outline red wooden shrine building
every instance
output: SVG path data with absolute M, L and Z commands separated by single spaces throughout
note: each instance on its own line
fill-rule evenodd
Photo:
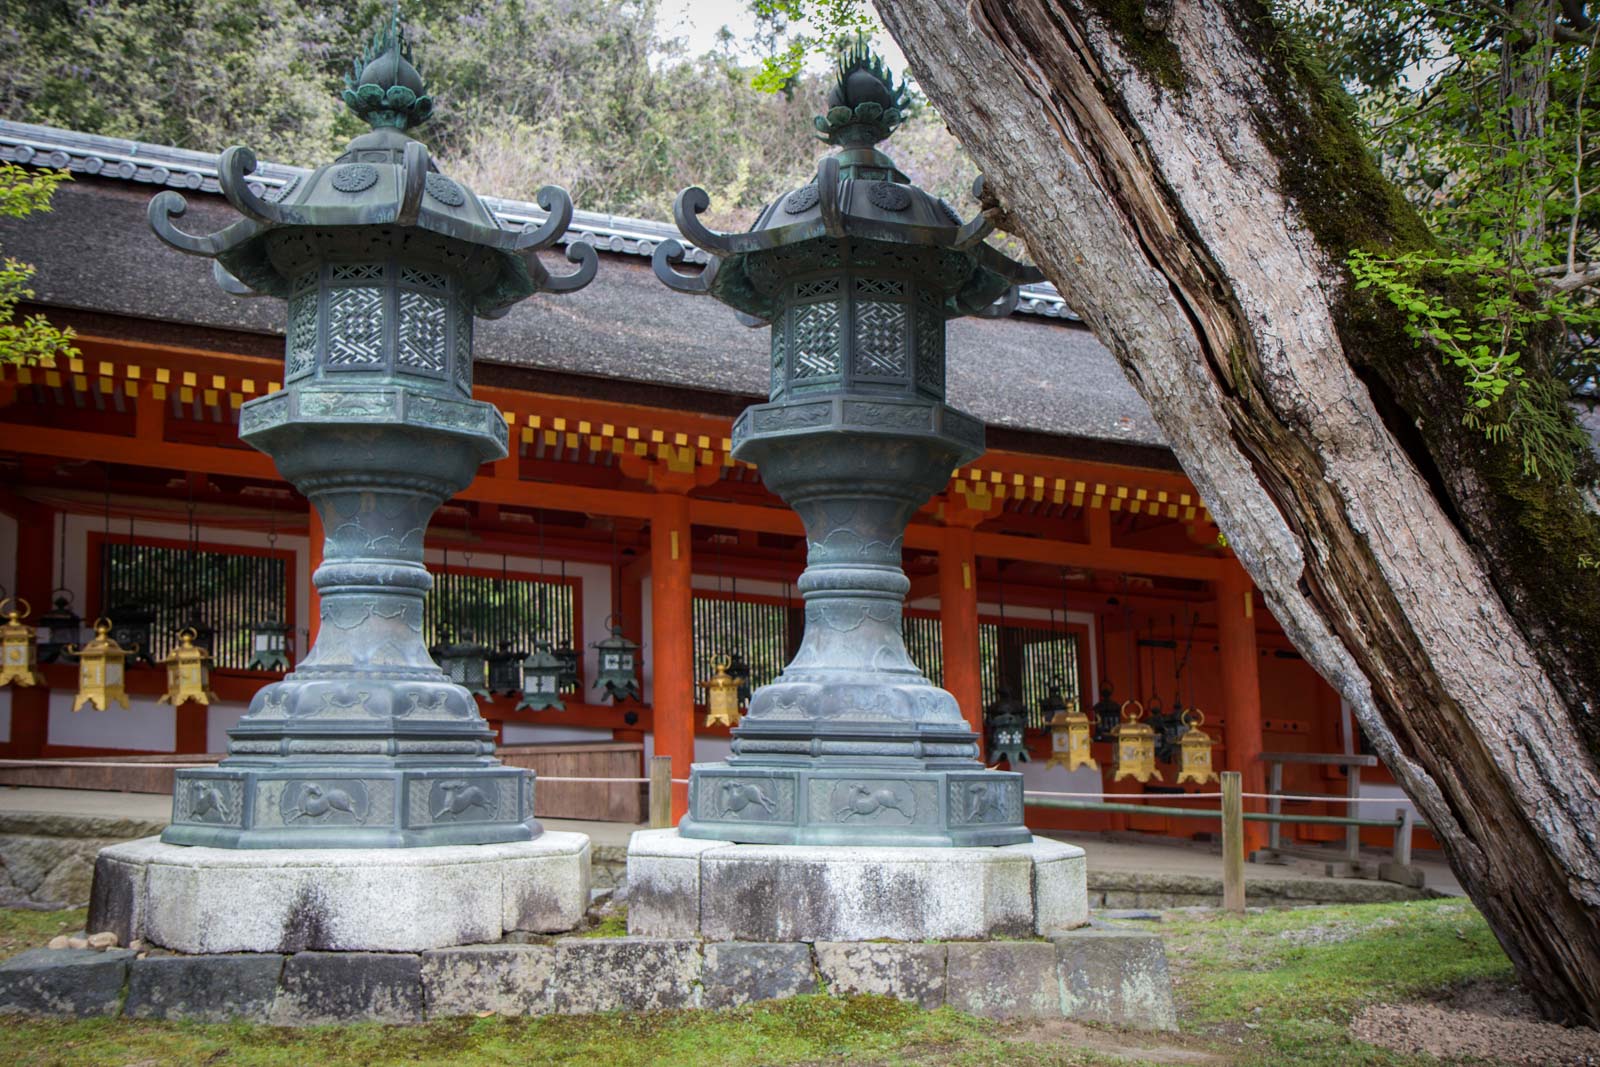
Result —
M 37 268 L 34 309 L 77 331 L 82 357 L 50 366 L 0 368 L 0 584 L 44 612 L 59 587 L 86 620 L 140 597 L 157 612 L 152 644 L 164 655 L 184 602 L 200 602 L 218 632 L 212 706 L 157 704 L 165 673 L 147 664 L 129 667 L 130 709 L 72 712 L 76 670 L 64 661 L 43 667 L 46 688 L 0 688 L 0 754 L 11 758 L 220 751 L 254 690 L 277 675 L 247 668 L 249 616 L 270 612 L 292 624 L 296 652 L 307 648 L 320 614 L 310 579 L 322 546 L 317 520 L 265 457 L 237 441 L 239 405 L 280 387 L 284 307 L 226 296 L 211 283 L 207 263 L 169 252 L 147 230 L 146 203 L 163 186 L 186 193 L 197 233 L 225 223 L 213 156 L 0 121 L 0 160 L 71 169 L 50 213 L 0 225 L 0 247 Z M 728 728 L 704 726 L 702 680 L 715 653 L 739 649 L 760 683 L 777 671 L 799 630 L 794 587 L 805 553 L 798 519 L 728 452 L 732 416 L 765 395 L 766 341 L 718 305 L 673 294 L 651 277 L 647 257 L 671 226 L 579 212 L 571 231 L 602 251 L 598 280 L 562 301 L 533 299 L 477 331 L 476 397 L 501 407 L 514 450 L 441 511 L 428 533 L 435 626 L 459 625 L 465 611 L 485 643 L 524 651 L 537 638 L 563 637 L 584 651 L 582 681 L 561 710 L 515 710 L 516 698 L 497 694 L 483 710 L 507 745 L 624 740 L 673 757 L 675 773 L 728 752 Z M 1006 319 L 953 321 L 949 337 L 949 400 L 989 423 L 989 451 L 919 514 L 905 537 L 909 644 L 920 665 L 956 696 L 976 728 L 1002 679 L 1036 710 L 1053 679 L 1087 708 L 1109 684 L 1115 698 L 1198 704 L 1219 744 L 1216 765 L 1244 771 L 1247 792 L 1263 787 L 1262 752 L 1354 753 L 1362 743 L 1339 696 L 1293 652 L 1114 361 L 1048 287 L 1038 288 Z M 613 705 L 596 695 L 594 644 L 612 614 L 642 649 L 643 701 Z M 1132 792 L 1175 789 L 1170 764 L 1163 783 L 1111 782 L 1109 745 L 1096 745 L 1103 772 L 1045 767 L 1049 733 L 1036 727 L 1026 735 L 1037 761 L 1022 766 L 1029 790 Z M 1205 822 L 1029 809 L 1030 825 L 1190 834 Z M 1338 767 L 1290 767 L 1290 792 L 1344 793 Z M 532 204 L 489 200 L 512 224 L 540 214 Z M 267 194 L 297 172 L 267 165 L 259 171 Z M 1381 769 L 1362 787 L 1375 795 L 1399 795 Z M 1344 806 L 1290 805 L 1305 813 L 1345 814 Z

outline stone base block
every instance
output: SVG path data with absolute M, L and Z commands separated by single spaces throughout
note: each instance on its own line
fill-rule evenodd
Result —
M 283 970 L 284 957 L 274 953 L 214 956 L 154 956 L 133 960 L 129 966 L 128 995 L 124 1010 L 128 1017 L 209 1022 L 225 1022 L 238 1016 L 264 1018 L 272 1007 Z
M 101 951 L 86 949 L 35 949 L 20 954 L 0 964 L 0 1012 L 79 1017 L 117 1015 L 121 1009 L 123 987 L 134 952 L 124 949 Z
M 589 842 L 585 834 L 549 832 L 529 842 L 403 849 L 233 850 L 167 845 L 152 837 L 104 849 L 98 859 L 88 927 L 114 931 L 124 945 L 136 939 L 187 954 L 249 952 L 284 953 L 308 950 L 410 952 L 495 941 L 512 931 L 551 933 L 573 929 L 582 921 L 589 899 Z
M 631 840 L 628 859 L 629 933 L 649 937 L 702 937 L 713 941 L 826 942 L 888 940 L 911 941 L 1052 935 L 1087 923 L 1084 851 L 1075 846 L 1039 837 L 1025 844 L 982 848 L 867 848 L 740 844 L 684 838 L 675 830 L 636 831 Z

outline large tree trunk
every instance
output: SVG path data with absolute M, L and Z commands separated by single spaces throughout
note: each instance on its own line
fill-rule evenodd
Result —
M 1335 96 L 1319 86 L 1255 0 L 875 0 L 919 82 L 985 173 L 1006 224 L 1125 367 L 1240 558 L 1301 652 L 1349 701 L 1380 753 L 1444 844 L 1454 869 L 1497 933 L 1525 984 L 1549 1014 L 1600 1025 L 1600 785 L 1595 756 L 1599 574 L 1579 566 L 1577 555 L 1600 543 L 1600 526 L 1573 489 L 1525 480 L 1509 450 L 1460 425 L 1462 386 L 1435 357 L 1415 352 L 1391 310 L 1350 291 L 1342 260 L 1352 247 L 1423 247 L 1432 239 L 1371 163 Z

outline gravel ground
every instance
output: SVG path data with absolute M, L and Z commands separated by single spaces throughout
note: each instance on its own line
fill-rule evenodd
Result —
M 1432 1003 L 1375 1004 L 1361 1011 L 1351 1023 L 1351 1032 L 1357 1039 L 1398 1052 L 1428 1054 L 1449 1062 L 1469 1058 L 1523 1067 L 1600 1067 L 1600 1031 L 1584 1028 L 1568 1028 L 1541 1019 L 1528 997 L 1517 989 L 1491 983 L 1479 983 L 1464 988 L 1445 1000 Z

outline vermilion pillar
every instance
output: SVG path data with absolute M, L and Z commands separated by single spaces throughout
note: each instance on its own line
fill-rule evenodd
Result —
M 28 602 L 33 614 L 25 622 L 36 626 L 39 616 L 51 608 L 51 582 L 58 569 L 54 561 L 56 514 L 48 509 L 29 506 L 24 513 L 14 515 L 17 520 L 16 595 Z M 24 687 L 13 685 L 11 691 L 11 724 L 8 751 L 13 758 L 29 758 L 41 755 L 47 741 L 49 709 L 49 689 L 45 686 Z
M 694 756 L 693 630 L 690 539 L 690 509 L 687 495 L 665 491 L 658 495 L 650 530 L 652 584 L 651 593 L 651 660 L 653 668 L 652 708 L 655 755 L 671 756 L 673 779 L 687 779 Z M 672 789 L 672 817 L 675 823 L 688 811 L 688 786 L 675 783 Z
M 955 697 L 964 717 L 974 731 L 982 737 L 983 720 L 979 631 L 977 573 L 973 529 L 963 526 L 946 528 L 939 554 L 939 587 L 941 640 L 944 659 L 943 687 Z
M 1242 772 L 1245 793 L 1264 793 L 1265 773 L 1259 757 L 1263 749 L 1258 653 L 1252 582 L 1236 560 L 1228 559 L 1216 588 L 1216 603 L 1224 722 L 1225 768 Z M 1246 823 L 1246 847 L 1252 849 L 1264 847 L 1267 834 L 1260 823 Z M 1264 810 L 1259 801 L 1245 803 L 1245 811 Z

